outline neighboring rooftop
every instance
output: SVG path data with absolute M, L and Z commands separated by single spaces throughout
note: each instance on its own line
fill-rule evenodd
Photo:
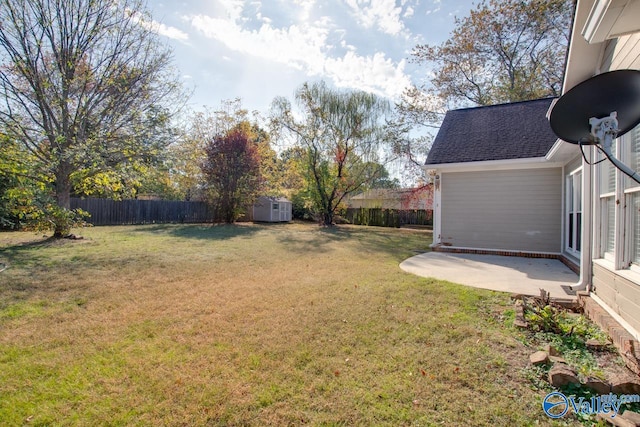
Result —
M 536 100 L 480 107 L 451 110 L 447 112 L 426 161 L 426 165 L 496 160 L 536 158 L 545 156 L 557 139 L 549 124 L 546 114 L 554 98 L 545 98 Z

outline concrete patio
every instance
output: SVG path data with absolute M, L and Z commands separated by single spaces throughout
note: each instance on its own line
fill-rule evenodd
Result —
M 405 271 L 423 277 L 439 279 L 473 287 L 526 295 L 539 295 L 541 288 L 549 292 L 552 298 L 575 298 L 575 293 L 568 287 L 577 284 L 579 277 L 559 260 L 551 259 L 514 257 L 508 256 L 469 254 L 459 254 L 436 252 L 428 252 L 411 257 L 400 264 L 400 268 Z

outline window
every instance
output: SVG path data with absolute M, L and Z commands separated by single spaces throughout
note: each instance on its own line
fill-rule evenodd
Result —
M 640 184 L 616 169 L 607 159 L 597 165 L 600 208 L 599 214 L 600 236 L 599 250 L 600 256 L 613 262 L 616 269 L 625 268 L 631 268 L 640 272 Z M 613 143 L 612 147 L 612 154 L 635 171 L 640 170 L 640 125 Z M 568 211 L 571 211 L 571 205 L 568 205 Z
M 581 249 L 582 196 L 582 170 L 578 169 L 567 176 L 567 184 L 566 188 L 567 200 L 567 222 L 566 245 L 569 252 L 573 252 L 577 256 Z
M 600 158 L 605 160 L 598 164 L 600 179 L 599 178 L 600 198 L 600 215 L 601 257 L 614 261 L 615 255 L 615 248 L 616 204 L 616 174 L 617 169 L 601 153 Z M 615 155 L 617 145 L 615 141 L 612 145 L 612 152 Z
M 627 242 L 624 263 L 630 266 L 638 266 L 640 269 L 640 184 L 629 177 L 625 175 L 624 178 L 625 187 L 624 191 L 625 201 L 626 230 Z M 640 170 L 640 125 L 622 137 L 622 140 L 626 150 L 623 159 L 626 164 L 632 169 L 636 171 Z
M 279 204 L 277 203 L 273 203 L 272 205 L 272 209 L 275 210 L 279 210 Z

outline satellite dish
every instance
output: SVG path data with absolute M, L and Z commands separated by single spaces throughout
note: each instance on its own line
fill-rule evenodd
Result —
M 550 113 L 549 119 L 552 130 L 559 138 L 570 143 L 579 144 L 596 144 L 600 143 L 595 136 L 590 119 L 601 119 L 612 116 L 612 113 L 617 112 L 617 136 L 622 136 L 640 123 L 640 70 L 618 70 L 600 74 L 580 83 L 557 100 Z

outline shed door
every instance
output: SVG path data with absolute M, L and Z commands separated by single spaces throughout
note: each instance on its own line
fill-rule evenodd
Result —
M 279 213 L 281 204 L 279 203 L 272 203 L 272 205 L 270 219 L 275 222 L 279 221 Z
M 287 204 L 285 203 L 280 203 L 280 212 L 279 219 L 282 223 L 283 222 L 287 221 Z

